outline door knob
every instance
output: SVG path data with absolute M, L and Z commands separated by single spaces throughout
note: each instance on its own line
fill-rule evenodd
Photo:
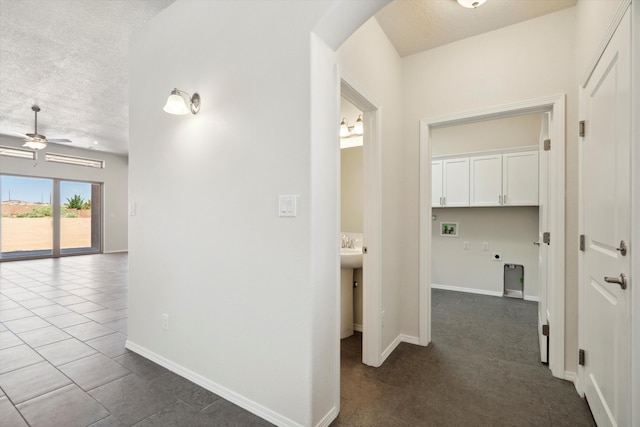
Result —
M 627 252 L 627 244 L 625 240 L 622 240 L 620 243 L 620 247 L 615 249 L 620 252 L 622 256 L 626 256 Z
M 605 282 L 619 284 L 622 289 L 626 289 L 627 285 L 627 278 L 626 274 L 622 273 L 617 277 L 606 277 L 604 278 Z

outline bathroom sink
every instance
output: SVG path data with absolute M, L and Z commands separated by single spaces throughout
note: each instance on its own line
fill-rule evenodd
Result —
M 361 247 L 357 248 L 340 248 L 340 264 L 342 269 L 353 269 L 362 267 L 362 248 Z

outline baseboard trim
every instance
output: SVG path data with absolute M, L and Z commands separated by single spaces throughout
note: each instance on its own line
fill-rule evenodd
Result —
M 354 323 L 353 327 L 355 331 L 362 332 L 363 332 L 363 326 L 360 324 L 358 324 Z
M 393 341 L 384 351 L 381 356 L 381 366 L 385 362 L 388 357 L 397 347 L 401 342 L 406 342 L 410 344 L 419 345 L 419 338 L 417 337 L 407 335 L 403 334 L 399 334 Z
M 107 251 L 103 251 L 103 254 L 113 254 L 124 253 L 128 253 L 128 249 L 123 249 L 121 250 L 115 250 Z
M 460 292 L 492 296 L 497 296 L 502 297 L 503 293 L 500 291 L 492 291 L 473 288 L 446 285 L 436 284 L 431 284 L 431 288 L 435 289 L 439 289 Z
M 495 296 L 502 297 L 503 293 L 499 291 L 492 291 L 473 288 L 455 286 L 436 284 L 432 284 L 431 287 L 435 289 L 447 290 L 451 291 L 468 293 L 484 295 L 491 296 Z M 537 296 L 524 295 L 523 300 L 530 301 L 539 302 L 539 297 Z
M 216 394 L 250 412 L 278 426 L 295 427 L 303 427 L 302 425 L 247 398 L 188 369 L 144 347 L 127 340 L 124 347 L 187 379 L 200 386 Z M 331 412 L 323 418 L 323 422 L 330 417 Z M 331 410 L 337 412 L 336 407 Z
M 339 413 L 338 408 L 334 407 L 316 424 L 316 427 L 327 427 L 338 417 Z

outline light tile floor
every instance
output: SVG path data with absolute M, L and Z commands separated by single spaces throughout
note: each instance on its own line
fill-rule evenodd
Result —
M 267 426 L 271 424 L 125 348 L 127 325 L 127 254 L 108 254 L 0 263 L 0 427 L 35 426 L 65 426 Z

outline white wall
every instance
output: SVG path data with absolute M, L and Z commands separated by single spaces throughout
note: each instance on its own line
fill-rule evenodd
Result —
M 127 251 L 128 213 L 127 194 L 128 172 L 128 159 L 124 156 L 93 150 L 87 150 L 51 144 L 47 148 L 38 152 L 39 160 L 35 162 L 30 160 L 0 156 L 0 173 L 5 174 L 50 178 L 54 178 L 103 183 L 103 196 L 104 204 L 103 209 L 104 226 L 103 245 L 105 253 Z M 106 167 L 101 169 L 47 162 L 44 159 L 44 152 L 51 152 L 95 159 L 104 160 Z M 0 135 L 0 145 L 21 148 L 23 143 L 21 139 Z
M 480 293 L 486 291 L 492 294 L 503 294 L 503 269 L 505 264 L 520 264 L 524 266 L 525 279 L 524 294 L 526 299 L 534 299 L 539 296 L 538 285 L 538 247 L 532 244 L 538 239 L 538 207 L 479 207 L 475 208 L 434 208 L 433 213 L 437 218 L 433 223 L 431 264 L 432 268 L 432 284 L 471 289 Z M 457 221 L 459 237 L 440 236 L 439 225 L 443 221 Z M 503 261 L 495 261 L 492 257 L 492 252 L 502 252 Z M 487 242 L 489 246 L 488 251 L 483 251 L 482 242 Z M 464 241 L 469 242 L 469 250 L 464 250 Z
M 382 333 L 382 350 L 386 349 L 401 334 L 401 318 L 403 309 L 401 305 L 401 286 L 403 279 L 403 240 L 400 231 L 401 224 L 405 219 L 407 212 L 402 205 L 404 192 L 402 153 L 402 74 L 400 58 L 375 19 L 370 19 L 345 42 L 337 52 L 337 62 L 345 73 L 366 91 L 367 96 L 373 98 L 380 112 L 381 134 L 381 144 L 382 212 L 381 282 L 382 292 L 382 309 L 385 313 L 385 322 Z
M 567 370 L 575 370 L 576 364 L 575 358 L 577 327 L 577 248 L 574 243 L 578 240 L 577 217 L 577 137 L 575 124 L 577 120 L 577 93 L 574 72 L 574 29 L 575 7 L 403 58 L 404 139 L 405 179 L 407 193 L 414 196 L 406 199 L 405 207 L 409 217 L 404 221 L 403 234 L 408 254 L 418 253 L 418 224 L 419 140 L 418 123 L 420 119 L 466 111 L 562 93 L 567 95 L 566 235 L 566 325 L 565 366 Z M 411 276 L 406 278 L 403 294 L 404 332 L 411 334 L 418 334 L 418 259 L 416 255 L 404 269 Z
M 340 149 L 341 185 L 341 231 L 363 233 L 363 211 L 364 205 L 363 174 L 363 151 L 362 146 L 358 147 Z
M 339 161 L 337 129 L 339 97 L 333 49 L 385 2 L 177 1 L 149 23 L 132 44 L 130 86 L 130 195 L 138 210 L 130 225 L 129 338 L 127 346 L 279 425 L 315 425 L 337 416 L 339 401 L 338 279 L 339 185 L 337 181 Z M 161 108 L 172 87 L 201 94 L 203 108 L 198 116 L 169 116 Z M 298 217 L 278 218 L 278 195 L 298 195 Z M 170 315 L 170 330 L 162 331 L 160 319 L 163 313 Z M 310 33 L 314 28 L 331 40 L 330 46 Z M 168 193 L 180 208 L 166 202 Z
M 469 123 L 455 126 L 433 128 L 431 132 L 432 146 L 432 156 L 459 154 L 492 150 L 506 149 L 515 147 L 532 146 L 538 146 L 538 142 L 542 120 L 542 115 L 538 113 L 492 120 Z

